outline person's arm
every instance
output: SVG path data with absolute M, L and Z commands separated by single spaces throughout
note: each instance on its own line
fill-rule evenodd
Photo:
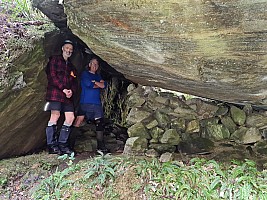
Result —
M 106 88 L 106 82 L 102 79 L 101 75 L 98 75 L 96 79 L 97 80 L 93 80 L 94 84 L 94 88 L 99 88 L 103 89 Z
M 84 87 L 94 88 L 94 84 L 95 85 L 92 81 L 92 77 L 88 75 L 88 74 L 85 70 L 82 74 L 81 79 L 81 85 L 86 86 Z
M 102 89 L 106 87 L 105 82 L 104 80 L 100 80 L 99 82 L 94 80 L 92 81 L 94 84 L 94 88 L 102 88 Z

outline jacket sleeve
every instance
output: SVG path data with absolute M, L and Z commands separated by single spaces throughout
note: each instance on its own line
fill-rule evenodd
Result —
M 85 87 L 92 88 L 94 87 L 94 83 L 92 81 L 92 77 L 89 75 L 88 74 L 85 70 L 82 74 L 81 79 L 81 85 Z
M 55 57 L 52 57 L 49 61 L 48 65 L 47 66 L 47 73 L 49 74 L 47 74 L 49 78 L 48 77 L 49 84 L 54 86 L 60 89 L 61 90 L 65 89 L 64 88 L 64 86 L 59 78 L 58 79 L 57 72 L 58 62 Z

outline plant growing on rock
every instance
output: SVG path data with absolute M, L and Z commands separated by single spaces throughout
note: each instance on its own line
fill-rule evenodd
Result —
M 109 81 L 106 91 L 105 89 L 101 96 L 105 105 L 103 105 L 104 109 L 105 117 L 111 119 L 116 123 L 122 126 L 126 124 L 126 118 L 128 114 L 128 108 L 126 102 L 127 97 L 124 93 L 126 82 L 114 78 Z
M 16 66 L 12 62 L 21 55 L 25 52 L 34 48 L 34 42 L 43 37 L 45 32 L 48 32 L 56 28 L 41 12 L 40 13 L 37 9 L 33 8 L 30 0 L 17 0 L 13 1 L 9 0 L 2 0 L 0 6 L 0 13 L 1 11 L 0 20 L 0 58 L 1 62 L 0 69 L 0 92 L 3 92 L 5 88 L 13 84 L 12 76 L 12 72 Z

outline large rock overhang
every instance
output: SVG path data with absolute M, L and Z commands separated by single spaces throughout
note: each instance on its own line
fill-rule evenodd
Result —
M 266 12 L 267 2 L 262 0 L 252 1 L 235 0 L 199 1 L 184 0 L 180 1 L 173 0 L 161 1 L 105 0 L 99 1 L 65 0 L 64 6 L 68 19 L 68 24 L 73 33 L 85 42 L 94 53 L 98 55 L 118 71 L 131 81 L 145 85 L 157 86 L 198 96 L 234 103 L 249 103 L 263 107 L 267 104 L 266 97 L 267 92 L 266 87 L 267 77 L 265 73 L 267 66 L 267 55 L 266 51 L 267 45 L 267 17 Z

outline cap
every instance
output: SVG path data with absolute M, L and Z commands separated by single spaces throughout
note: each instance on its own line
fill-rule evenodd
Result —
M 73 46 L 73 42 L 70 40 L 65 40 L 63 43 L 63 45 L 68 44 L 72 44 Z

